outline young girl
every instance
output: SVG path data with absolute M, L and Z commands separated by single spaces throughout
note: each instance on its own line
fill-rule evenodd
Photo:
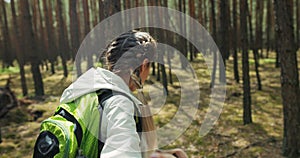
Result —
M 120 157 L 124 158 L 157 157 L 179 157 L 184 158 L 188 156 L 180 149 L 176 149 L 165 152 L 152 150 L 156 147 L 156 138 L 155 134 L 141 134 L 142 131 L 149 131 L 153 130 L 153 118 L 149 116 L 139 119 L 136 115 L 144 111 L 149 112 L 149 107 L 142 106 L 141 101 L 134 97 L 130 92 L 138 89 L 140 99 L 144 100 L 143 95 L 141 90 L 145 81 L 149 74 L 150 66 L 150 62 L 156 54 L 156 42 L 147 32 L 130 31 L 119 36 L 110 43 L 104 52 L 106 60 L 107 69 L 97 68 L 92 68 L 81 76 L 63 92 L 60 102 L 63 104 L 67 104 L 71 102 L 75 103 L 78 109 L 77 114 L 82 116 L 86 128 L 90 131 L 99 131 L 99 139 L 102 145 L 99 151 L 100 157 L 111 157 L 115 158 Z M 103 102 L 97 98 L 95 92 L 101 90 L 110 91 L 109 97 L 104 92 Z M 99 107 L 98 110 L 92 110 L 87 114 L 80 114 L 80 109 L 88 107 Z M 91 142 L 85 141 L 83 137 L 80 146 L 90 145 Z M 100 119 L 100 125 L 97 125 L 96 121 L 90 118 Z M 100 118 L 92 117 L 101 111 Z M 82 153 L 89 153 L 94 152 L 87 149 Z M 102 106 L 99 106 L 98 100 Z M 100 129 L 94 128 L 100 126 Z M 151 153 L 147 152 L 142 151 L 151 151 Z

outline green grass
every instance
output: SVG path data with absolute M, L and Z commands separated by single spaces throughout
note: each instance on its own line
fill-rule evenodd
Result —
M 0 74 L 12 74 L 19 73 L 20 69 L 19 71 L 19 67 L 10 67 L 8 68 L 3 68 L 5 69 L 1 68 L 0 70 Z
M 253 124 L 244 126 L 242 119 L 242 84 L 235 83 L 233 76 L 233 62 L 231 58 L 227 63 L 227 86 L 226 99 L 221 116 L 216 123 L 211 131 L 203 137 L 199 137 L 199 130 L 205 116 L 210 99 L 210 72 L 208 71 L 203 59 L 199 57 L 192 63 L 197 75 L 201 92 L 200 99 L 200 105 L 195 119 L 186 131 L 173 142 L 163 148 L 168 149 L 178 147 L 185 149 L 190 157 L 205 157 L 209 158 L 222 157 L 237 151 L 233 157 L 280 157 L 282 141 L 283 127 L 282 109 L 280 89 L 280 69 L 275 69 L 275 56 L 273 52 L 268 59 L 261 59 L 259 68 L 261 75 L 263 88 L 262 92 L 257 90 L 254 65 L 250 63 L 251 90 L 252 100 Z M 47 71 L 43 70 L 42 73 L 46 95 L 46 100 L 42 102 L 32 100 L 32 104 L 26 106 L 24 105 L 11 110 L 5 117 L 0 120 L 3 143 L 0 144 L 0 153 L 1 157 L 32 157 L 32 152 L 35 140 L 38 134 L 41 121 L 52 115 L 58 105 L 60 95 L 65 88 L 71 83 L 72 79 L 71 75 L 67 78 L 63 77 L 62 67 L 58 65 L 57 73 L 54 75 Z M 173 77 L 174 84 L 169 86 L 170 95 L 166 99 L 166 103 L 154 117 L 155 122 L 158 127 L 162 127 L 167 124 L 173 118 L 177 111 L 180 98 L 180 90 L 181 86 L 175 75 Z M 7 79 L 11 74 L 12 78 L 11 88 L 20 99 L 22 95 L 18 71 L 17 67 L 7 69 L 0 69 L 0 85 L 5 85 Z M 29 90 L 29 95 L 33 96 L 33 81 L 30 74 L 30 66 L 25 66 L 26 80 Z M 37 110 L 44 112 L 43 116 L 36 121 L 33 121 L 32 112 Z M 160 85 L 153 76 L 148 83 Z M 241 62 L 240 57 L 239 62 L 239 73 L 242 80 Z M 258 145 L 250 145 L 258 142 Z M 150 87 L 146 84 L 145 89 Z M 253 63 L 253 58 L 249 62 Z M 270 139 L 275 141 L 269 142 Z M 241 94 L 237 96 L 234 94 Z M 167 135 L 171 133 L 164 133 Z M 244 147 L 251 146 L 244 149 Z

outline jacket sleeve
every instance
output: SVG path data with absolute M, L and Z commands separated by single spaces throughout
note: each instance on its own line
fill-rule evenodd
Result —
M 103 112 L 105 113 L 107 121 L 107 127 L 106 129 L 107 137 L 104 143 L 104 146 L 101 153 L 101 157 L 108 158 L 114 157 L 115 158 L 121 157 L 124 158 L 138 158 L 142 157 L 140 147 L 140 139 L 138 134 L 136 131 L 136 124 L 134 118 L 134 106 L 133 102 L 126 97 L 121 95 L 117 95 L 110 98 L 104 102 L 105 107 Z

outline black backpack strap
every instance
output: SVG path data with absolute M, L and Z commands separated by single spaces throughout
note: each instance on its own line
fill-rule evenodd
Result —
M 108 89 L 101 89 L 97 91 L 96 92 L 98 96 L 98 101 L 102 109 L 101 113 L 103 111 L 104 107 L 103 102 L 105 101 L 114 95 L 122 95 L 126 97 L 133 102 L 133 104 L 135 104 L 133 100 L 126 94 L 119 92 L 113 92 L 112 90 Z M 136 106 L 134 105 L 134 118 L 136 123 L 136 129 L 139 134 L 140 138 L 141 137 L 142 127 L 142 118 L 140 113 Z M 98 145 L 98 154 L 100 158 L 100 154 L 104 146 L 104 143 L 100 141 L 100 132 L 99 132 Z M 101 127 L 102 117 L 102 113 L 100 115 L 100 120 L 99 131 L 100 131 Z
M 100 130 L 101 132 L 102 120 L 102 114 L 104 107 L 104 106 L 103 102 L 107 100 L 108 99 L 113 96 L 112 90 L 106 89 L 101 89 L 97 91 L 96 90 L 97 97 L 98 95 L 98 99 L 99 105 L 100 105 L 102 109 L 101 110 L 100 117 L 99 126 L 98 143 L 98 157 L 100 157 L 101 152 L 104 146 L 104 142 L 103 142 L 100 140 L 101 134 Z
M 77 140 L 78 147 L 80 150 L 80 147 L 83 135 L 83 131 L 81 126 L 75 117 L 72 115 L 66 110 L 62 108 L 61 108 L 53 115 L 59 115 L 66 119 L 67 120 L 73 123 L 74 123 L 75 127 L 74 132 L 75 135 Z

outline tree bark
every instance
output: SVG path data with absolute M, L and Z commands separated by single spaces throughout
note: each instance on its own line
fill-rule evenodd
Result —
M 230 18 L 229 9 L 229 1 L 221 0 L 220 1 L 220 26 L 221 40 L 219 40 L 220 46 L 220 50 L 222 57 L 223 58 L 219 58 L 219 75 L 220 82 L 224 83 L 226 82 L 225 73 L 224 69 L 226 69 L 226 61 L 229 57 L 229 42 L 228 37 L 229 39 L 229 33 L 230 27 L 229 25 L 230 21 L 229 16 Z M 223 65 L 224 63 L 224 68 L 222 68 Z M 223 64 L 221 63 L 223 62 Z
M 255 68 L 256 76 L 257 80 L 258 90 L 262 90 L 261 79 L 260 80 L 259 67 L 259 56 L 258 51 L 260 43 L 259 44 L 259 39 L 257 39 L 257 38 L 261 38 L 256 36 L 256 40 L 254 43 L 253 31 L 252 22 L 252 12 L 249 11 L 249 8 L 247 8 L 248 19 L 249 25 L 250 42 L 251 49 L 253 50 L 253 55 L 255 63 Z M 256 33 L 262 33 L 257 29 L 260 29 L 257 23 L 256 24 Z M 257 7 L 256 13 L 257 12 L 259 12 L 260 7 Z M 256 21 L 259 21 L 260 18 L 257 18 Z M 257 2 L 260 3 L 262 2 Z M 258 36 L 260 36 L 259 34 Z
M 260 57 L 263 57 L 263 40 L 262 38 L 263 32 L 262 32 L 264 12 L 264 1 L 260 0 L 256 0 L 256 13 L 255 17 L 256 23 L 255 40 L 255 49 L 257 49 L 257 51 L 261 50 L 260 55 Z
M 76 66 L 77 76 L 79 76 L 82 74 L 81 67 L 81 57 L 77 52 L 79 45 L 79 34 L 80 30 L 78 25 L 79 23 L 77 13 L 77 0 L 69 0 L 70 14 L 70 23 L 71 41 L 71 49 L 73 56 L 72 56 L 74 61 L 76 56 Z
M 296 16 L 297 22 L 297 30 L 296 28 L 297 32 L 297 40 L 296 40 L 298 44 L 297 47 L 300 48 L 300 1 L 298 0 L 296 0 L 297 4 L 296 3 L 297 7 L 296 6 L 297 10 L 297 18 Z
M 33 29 L 31 21 L 31 17 L 29 9 L 29 5 L 27 0 L 20 1 L 21 5 L 20 4 L 21 10 L 21 12 L 23 16 L 22 23 L 22 28 L 24 47 L 24 51 L 27 54 L 31 64 L 31 71 L 33 76 L 34 82 L 35 95 L 38 96 L 43 96 L 44 94 L 44 90 L 43 83 L 39 67 L 40 62 L 40 58 L 39 60 L 36 50 L 36 40 L 33 31 Z
M 23 96 L 27 96 L 28 92 L 26 81 L 25 73 L 24 68 L 25 60 L 22 53 L 20 49 L 22 45 L 20 42 L 20 37 L 19 26 L 17 20 L 17 16 L 15 6 L 15 0 L 11 0 L 11 6 L 12 18 L 14 29 L 14 35 L 15 39 L 13 40 L 14 42 L 16 54 L 17 61 L 19 65 L 20 70 L 20 74 L 21 82 L 22 92 Z
M 86 36 L 90 31 L 90 18 L 89 9 L 88 0 L 83 0 L 83 2 L 82 0 L 83 4 L 84 20 L 84 36 Z M 93 68 L 93 52 L 87 52 L 85 53 L 87 56 L 87 70 L 91 68 L 92 66 Z
M 48 55 L 48 59 L 50 63 L 51 67 L 51 73 L 54 74 L 55 74 L 55 69 L 54 64 L 56 56 L 56 48 L 55 50 L 56 45 L 54 41 L 55 41 L 54 36 L 53 20 L 52 11 L 52 6 L 51 1 L 45 0 L 43 0 L 43 7 L 45 18 L 46 27 L 48 43 L 49 48 L 50 49 L 46 50 Z
M 296 45 L 294 41 L 294 37 L 292 17 L 290 10 L 292 10 L 291 6 L 286 2 L 288 1 L 274 0 L 275 11 L 276 17 L 277 30 L 276 30 L 279 42 L 278 43 L 278 53 L 280 54 L 281 76 L 281 92 L 283 104 L 284 126 L 283 151 L 283 155 L 289 157 L 300 157 L 300 120 L 300 102 L 299 95 L 300 97 L 299 80 L 299 76 L 297 59 L 296 50 Z
M 179 40 L 180 43 L 179 44 L 181 48 L 180 49 L 181 52 L 183 56 L 180 56 L 181 66 L 182 69 L 186 69 L 187 65 L 186 59 L 187 57 L 187 43 L 186 39 L 182 38 L 181 39 L 183 40 Z M 180 29 L 183 34 L 186 35 L 186 20 L 185 16 L 180 16 Z M 179 2 L 178 8 L 180 12 L 185 13 L 186 13 L 185 0 L 179 0 L 178 4 Z
M 238 35 L 237 33 L 239 29 L 238 28 L 237 19 L 238 21 L 237 10 L 237 0 L 233 0 L 233 38 L 234 36 L 233 43 L 233 64 L 234 74 L 234 78 L 237 83 L 239 83 L 240 77 L 239 78 L 238 63 L 238 58 L 237 49 L 238 49 L 237 47 Z
M 13 57 L 11 49 L 11 42 L 9 33 L 8 24 L 8 20 L 6 11 L 5 2 L 2 0 L 0 3 L 2 9 L 2 13 L 4 21 L 4 28 L 2 30 L 2 34 L 4 38 L 4 45 L 3 62 L 4 62 L 3 66 L 5 66 L 2 68 L 6 68 L 10 66 L 13 66 Z
M 56 10 L 56 16 L 58 24 L 57 28 L 59 33 L 58 32 L 59 36 L 59 48 L 58 50 L 62 61 L 61 61 L 62 63 L 64 75 L 64 77 L 67 77 L 68 75 L 68 71 L 66 63 L 66 54 L 68 53 L 67 48 L 68 43 L 67 38 L 67 33 L 65 31 L 64 26 L 66 25 L 64 20 L 63 18 L 63 14 L 62 5 L 63 5 L 61 0 L 56 0 L 57 7 Z
M 273 9 L 272 0 L 268 0 L 267 3 L 267 20 L 266 25 L 267 23 L 266 27 L 268 28 L 266 28 L 267 34 L 266 36 L 267 40 L 266 38 L 267 46 L 266 44 L 267 49 L 267 53 L 266 57 L 268 58 L 269 57 L 269 53 L 273 48 L 272 44 L 274 40 L 274 13 Z
M 192 18 L 196 18 L 195 13 L 195 1 L 193 0 L 188 0 L 189 9 L 190 13 L 190 15 Z M 190 61 L 193 61 L 195 50 L 195 48 L 191 42 L 189 42 L 189 47 L 190 57 Z M 192 26 L 191 24 L 189 28 L 191 30 L 188 32 L 193 32 L 194 28 L 193 24 Z M 194 35 L 192 34 L 190 34 L 193 41 L 194 38 Z
M 211 6 L 210 10 L 211 12 L 210 23 L 212 36 L 216 42 L 218 41 L 217 37 L 216 28 L 217 30 L 216 25 L 215 8 L 215 0 L 210 0 Z M 217 52 L 216 52 L 212 50 L 210 50 L 213 56 L 213 67 L 211 80 L 210 87 L 213 88 L 215 84 L 216 74 L 216 72 L 218 60 L 216 59 L 218 59 Z M 222 61 L 221 57 L 220 58 L 221 60 L 218 61 Z
M 247 31 L 248 33 L 247 24 L 247 19 L 246 10 L 248 10 L 247 0 L 241 0 L 240 3 L 240 11 L 241 17 L 240 15 L 241 32 L 242 52 L 242 58 L 243 80 L 243 120 L 244 124 L 248 124 L 252 123 L 251 104 L 250 85 L 249 68 L 248 49 L 247 44 L 248 46 Z

